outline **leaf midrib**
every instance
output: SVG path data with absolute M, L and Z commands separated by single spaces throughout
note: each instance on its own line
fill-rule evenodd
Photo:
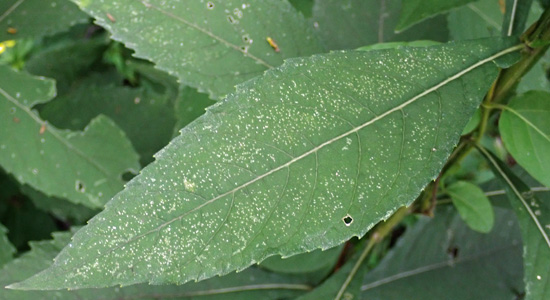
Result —
M 318 151 L 328 145 L 360 130 L 392 113 L 400 110 L 424 96 L 438 89 L 456 79 L 484 64 L 507 54 L 514 52 L 523 48 L 523 44 L 520 44 L 501 51 L 489 57 L 478 62 L 450 77 L 444 80 L 438 84 L 413 97 L 405 102 L 366 122 L 344 133 L 325 142 L 279 166 L 229 191 L 223 193 L 180 215 L 162 224 L 155 228 L 141 234 L 134 236 L 123 243 L 110 249 L 101 255 L 106 255 L 132 242 L 150 234 L 158 231 L 165 227 L 206 206 L 226 196 L 236 192 L 274 173 L 285 168 L 302 159 Z

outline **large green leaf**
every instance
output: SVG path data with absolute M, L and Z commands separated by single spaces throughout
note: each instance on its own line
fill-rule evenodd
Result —
M 532 91 L 517 97 L 513 98 L 507 106 L 503 106 L 504 110 L 499 121 L 499 128 L 505 147 L 522 167 L 526 169 L 533 177 L 545 185 L 550 187 L 550 151 L 550 93 L 541 91 Z
M 7 230 L 1 223 L 0 225 L 0 267 L 1 267 L 7 263 L 12 260 L 13 256 L 16 251 L 14 247 L 10 242 L 7 237 Z
M 234 91 L 235 85 L 262 74 L 265 70 L 282 64 L 283 60 L 290 57 L 305 56 L 324 51 L 304 19 L 287 1 L 250 0 L 246 2 L 231 0 L 196 1 L 174 0 L 169 2 L 154 0 L 120 0 L 110 1 L 88 0 L 73 0 L 85 11 L 96 18 L 96 22 L 113 33 L 113 38 L 122 42 L 128 47 L 136 50 L 136 55 L 155 62 L 158 67 L 178 77 L 181 82 L 207 92 L 215 99 Z M 267 41 L 269 37 L 276 43 L 277 49 L 272 48 Z
M 178 286 L 164 286 L 136 285 L 132 286 L 100 289 L 85 289 L 70 291 L 41 291 L 37 292 L 8 290 L 2 287 L 15 281 L 23 279 L 51 265 L 52 260 L 62 247 L 70 241 L 71 232 L 53 233 L 54 240 L 37 242 L 31 242 L 31 250 L 0 269 L 0 299 L 19 300 L 53 299 L 58 300 L 98 300 L 140 299 L 149 300 L 174 299 L 236 300 L 245 299 L 285 299 L 297 296 L 310 289 L 309 285 L 297 277 L 277 275 L 254 268 L 238 273 L 212 279 L 198 283 L 190 283 Z
M 375 224 L 386 218 L 397 208 L 413 201 L 428 182 L 436 177 L 459 137 L 464 126 L 479 104 L 497 73 L 493 60 L 517 50 L 518 46 L 507 48 L 514 40 L 489 39 L 430 47 L 343 52 L 290 60 L 281 67 L 240 86 L 237 92 L 213 107 L 183 130 L 182 134 L 157 154 L 157 160 L 146 168 L 73 238 L 73 242 L 61 252 L 53 266 L 35 277 L 13 287 L 40 289 L 95 287 L 142 282 L 161 283 L 181 283 L 245 268 L 274 254 L 288 256 L 318 248 L 329 249 L 354 236 L 362 236 Z
M 404 235 L 376 268 L 368 273 L 364 281 L 362 298 L 371 300 L 426 299 L 484 299 L 488 300 L 513 299 L 520 295 L 523 290 L 522 277 L 521 236 L 513 212 L 500 208 L 495 208 L 495 228 L 490 234 L 477 233 L 468 228 L 450 205 L 437 210 L 435 218 L 421 217 L 417 224 Z
M 518 217 L 523 239 L 525 278 L 524 276 L 526 295 L 526 299 L 546 299 L 550 298 L 550 275 L 547 270 L 550 270 L 550 193 L 536 194 L 501 161 L 496 156 L 480 147 L 480 150 L 489 162 L 496 176 L 501 180 L 505 187 L 511 205 Z M 545 197 L 539 199 L 539 195 Z
M 447 0 L 443 1 L 439 0 L 404 0 L 401 14 L 397 25 L 396 26 L 395 30 L 400 32 L 425 19 L 461 6 L 476 0 Z
M 31 38 L 35 38 L 53 34 L 62 31 L 68 30 L 74 24 L 87 22 L 89 17 L 83 13 L 72 2 L 65 0 L 2 0 L 0 3 L 0 41 L 11 39 Z
M 341 49 L 351 49 L 378 43 L 398 41 L 432 40 L 444 42 L 448 40 L 447 23 L 444 17 L 440 16 L 433 19 L 425 21 L 397 35 L 394 30 L 401 7 L 401 0 L 316 0 L 313 9 L 312 21 L 315 29 L 326 47 L 330 50 Z
M 75 203 L 80 203 L 93 208 L 99 208 L 123 187 L 122 173 L 131 170 L 137 171 L 139 167 L 136 154 L 122 131 L 111 121 L 102 115 L 94 119 L 83 132 L 75 132 L 59 130 L 40 119 L 32 109 L 35 104 L 48 102 L 55 94 L 55 86 L 53 81 L 16 72 L 5 66 L 0 66 L 0 165 L 21 183 L 26 183 L 48 195 L 66 198 Z

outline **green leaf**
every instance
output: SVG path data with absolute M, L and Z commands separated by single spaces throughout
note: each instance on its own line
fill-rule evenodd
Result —
M 505 185 L 506 192 L 512 206 L 518 218 L 523 238 L 524 259 L 525 275 L 524 279 L 526 286 L 526 299 L 546 299 L 550 298 L 550 278 L 548 271 L 550 268 L 550 199 L 548 192 L 542 202 L 522 180 L 517 177 L 510 169 L 493 154 L 482 148 L 478 148 L 489 162 L 495 174 Z
M 447 23 L 443 15 L 421 23 L 397 35 L 394 30 L 401 7 L 401 0 L 316 0 L 313 9 L 313 15 L 312 20 L 314 27 L 327 49 L 331 50 L 352 49 L 367 45 L 379 43 L 425 40 L 433 40 L 443 42 L 448 40 Z
M 100 116 L 93 120 L 83 132 L 75 132 L 59 130 L 43 121 L 32 109 L 34 105 L 47 102 L 55 95 L 55 87 L 53 81 L 16 72 L 5 66 L 0 66 L 0 165 L 22 184 L 28 184 L 49 196 L 55 196 L 69 199 L 74 203 L 82 204 L 92 208 L 99 208 L 123 187 L 122 172 L 139 169 L 137 157 L 125 135 L 115 124 L 104 116 Z
M 300 12 L 307 18 L 310 18 L 312 14 L 312 9 L 314 4 L 314 0 L 289 0 L 290 3 Z
M 417 40 L 419 41 L 405 42 L 397 42 L 379 43 L 371 45 L 360 47 L 355 50 L 362 51 L 381 50 L 386 49 L 390 49 L 400 47 L 427 47 L 437 45 L 441 43 L 433 41 L 427 40 Z
M 298 300 L 335 299 L 333 300 L 348 299 L 354 299 L 358 298 L 361 290 L 361 286 L 364 276 L 368 269 L 368 265 L 364 263 L 364 259 L 369 251 L 369 247 L 364 245 L 369 243 L 366 241 L 361 244 L 364 249 L 355 254 L 352 258 L 347 261 L 345 265 L 329 278 L 323 282 L 320 286 L 318 286 L 312 291 L 296 299 Z
M 37 242 L 31 242 L 31 250 L 13 261 L 0 270 L 0 299 L 20 300 L 31 299 L 84 300 L 104 299 L 102 300 L 135 299 L 153 300 L 158 299 L 206 299 L 210 300 L 271 299 L 286 299 L 298 296 L 309 290 L 310 286 L 298 277 L 283 276 L 267 272 L 254 268 L 238 273 L 216 278 L 201 282 L 177 286 L 152 286 L 143 284 L 124 287 L 97 289 L 90 289 L 54 291 L 16 291 L 3 288 L 4 286 L 27 277 L 51 265 L 55 256 L 65 244 L 69 243 L 72 234 L 69 232 L 53 233 L 54 240 Z
M 494 213 L 490 201 L 480 188 L 473 184 L 463 181 L 458 181 L 447 188 L 446 191 L 451 197 L 461 217 L 468 225 L 472 229 L 479 232 L 486 233 L 490 232 L 494 224 Z
M 468 228 L 450 205 L 437 209 L 434 220 L 422 215 L 414 227 L 408 230 L 376 268 L 367 274 L 362 289 L 362 299 L 382 300 L 407 299 L 411 294 L 416 299 L 430 300 L 449 299 L 513 299 L 520 296 L 523 290 L 522 277 L 521 236 L 513 212 L 500 208 L 495 208 L 495 228 L 490 234 L 477 233 Z
M 336 263 L 342 250 L 343 246 L 338 246 L 325 251 L 317 250 L 307 253 L 300 254 L 286 258 L 282 258 L 278 256 L 275 256 L 268 258 L 261 263 L 260 266 L 274 272 L 283 273 L 306 273 L 318 271 L 322 271 L 326 269 L 331 269 Z
M 547 51 L 545 55 L 539 59 L 535 65 L 522 77 L 516 89 L 516 94 L 522 94 L 532 90 L 539 90 L 543 91 L 550 92 L 550 81 L 546 74 L 550 69 L 550 52 Z
M 400 17 L 395 29 L 398 33 L 425 19 L 448 11 L 454 8 L 462 6 L 476 0 L 448 0 L 444 1 L 438 0 L 404 0 Z
M 522 95 L 515 97 L 509 102 L 508 106 L 502 106 L 503 110 L 499 123 L 499 128 L 504 145 L 518 163 L 524 168 L 536 179 L 550 188 L 550 174 L 548 171 L 550 168 L 550 93 L 541 91 L 533 91 Z
M 100 115 L 105 115 L 115 122 L 126 134 L 141 157 L 140 161 L 144 166 L 153 160 L 153 155 L 170 141 L 176 120 L 173 112 L 174 100 L 162 95 L 147 91 L 143 88 L 132 88 L 103 81 L 104 73 L 93 73 L 75 83 L 67 93 L 56 98 L 41 108 L 40 115 L 57 127 L 75 130 L 82 130 L 93 119 Z
M 8 230 L 1 223 L 0 225 L 0 267 L 1 267 L 13 259 L 13 255 L 16 253 L 16 249 L 14 247 L 10 242 L 7 237 Z
M 464 40 L 480 38 L 492 37 L 501 35 L 503 18 L 503 14 L 498 1 L 490 0 L 483 0 L 481 1 L 474 2 L 450 11 L 447 18 L 449 26 L 449 32 L 453 40 Z
M 287 58 L 301 56 L 305 56 L 324 51 L 303 17 L 286 1 L 273 1 L 251 0 L 246 2 L 231 0 L 193 1 L 172 1 L 168 4 L 157 0 L 119 0 L 113 1 L 85 0 L 73 0 L 85 11 L 94 17 L 97 23 L 112 32 L 114 39 L 123 42 L 128 47 L 136 51 L 136 56 L 153 61 L 158 67 L 174 75 L 183 83 L 209 93 L 214 100 L 234 91 L 235 85 L 262 74 L 266 70 L 279 65 Z M 277 46 L 275 50 L 269 44 L 266 38 L 271 38 Z
M 519 35 L 523 33 L 532 4 L 534 0 L 506 0 L 505 5 L 506 9 L 503 23 L 502 28 L 503 29 L 502 34 L 506 36 Z
M 102 286 L 142 282 L 161 283 L 181 283 L 243 269 L 272 255 L 288 256 L 320 248 L 331 248 L 354 236 L 363 236 L 373 225 L 386 218 L 397 208 L 412 202 L 426 185 L 437 176 L 465 126 L 497 74 L 497 67 L 491 62 L 523 46 L 507 48 L 513 40 L 491 39 L 422 48 L 404 48 L 376 51 L 337 52 L 292 60 L 256 79 L 239 86 L 238 92 L 210 108 L 207 113 L 186 127 L 180 136 L 157 154 L 157 160 L 146 168 L 74 237 L 72 245 L 64 249 L 52 267 L 14 288 L 48 289 Z
M 51 35 L 59 32 L 68 30 L 70 26 L 80 23 L 84 23 L 88 21 L 88 16 L 80 11 L 77 6 L 65 0 L 2 0 L 0 3 L 0 41 L 13 39 L 32 38 L 38 38 L 47 35 Z

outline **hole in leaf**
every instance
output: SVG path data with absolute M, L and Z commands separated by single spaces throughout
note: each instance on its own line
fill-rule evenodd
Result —
M 210 2 L 207 3 L 207 8 L 211 10 L 214 8 L 214 3 Z
M 75 184 L 75 189 L 79 192 L 84 193 L 85 191 L 85 185 L 79 180 L 77 180 Z
M 353 222 L 353 219 L 349 214 L 347 215 L 342 219 L 344 223 L 346 226 L 350 226 Z
M 452 258 L 452 259 L 456 259 L 458 257 L 459 249 L 457 247 L 453 246 L 452 246 L 447 249 L 448 256 Z

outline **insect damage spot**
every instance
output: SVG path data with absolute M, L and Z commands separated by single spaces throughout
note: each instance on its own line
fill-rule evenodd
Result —
M 350 226 L 353 222 L 353 218 L 348 214 L 343 218 L 342 219 L 342 220 L 346 226 Z

